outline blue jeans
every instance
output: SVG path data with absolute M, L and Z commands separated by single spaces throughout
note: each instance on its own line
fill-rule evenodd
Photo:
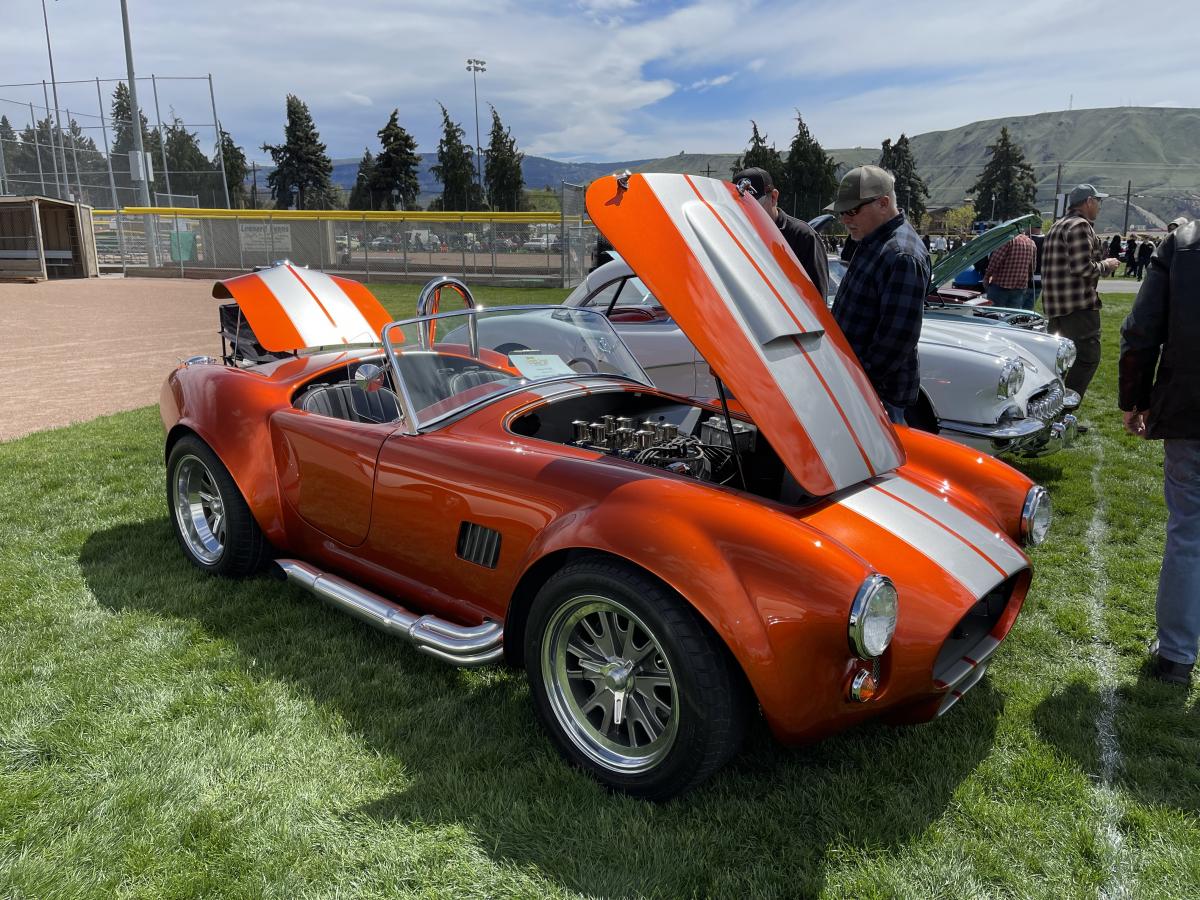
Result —
M 906 425 L 905 411 L 907 407 L 901 406 L 882 400 L 883 405 L 890 421 L 894 424 Z
M 1160 655 L 1165 659 L 1187 664 L 1195 663 L 1200 642 L 1200 440 L 1168 439 L 1164 442 L 1164 491 L 1168 513 L 1166 541 L 1157 597 L 1156 613 Z
M 987 288 L 987 296 L 996 306 L 1023 308 L 1025 294 L 1025 288 L 1019 288 L 1011 289 L 992 285 Z

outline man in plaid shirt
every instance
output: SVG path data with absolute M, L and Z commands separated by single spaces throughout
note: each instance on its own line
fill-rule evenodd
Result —
M 1024 233 L 1018 233 L 1014 239 L 1003 245 L 991 254 L 983 281 L 988 299 L 997 305 L 1030 309 L 1033 305 L 1033 293 L 1029 288 L 1035 269 L 1037 249 L 1033 240 Z
M 1092 227 L 1105 195 L 1089 184 L 1081 184 L 1070 192 L 1067 215 L 1052 226 L 1043 243 L 1043 306 L 1049 321 L 1048 331 L 1072 339 L 1077 347 L 1077 360 L 1065 379 L 1066 388 L 1083 396 L 1099 365 L 1101 353 L 1100 334 L 1100 300 L 1097 290 L 1099 279 L 1117 268 L 1120 262 L 1114 258 L 1103 259 L 1102 243 Z
M 905 410 L 917 400 L 919 384 L 917 344 L 921 331 L 924 301 L 929 289 L 930 271 L 928 255 L 922 241 L 897 208 L 892 175 L 877 166 L 864 166 L 848 171 L 839 185 L 837 199 L 825 209 L 838 214 L 858 246 L 834 299 L 833 314 L 878 393 L 892 422 L 905 424 Z

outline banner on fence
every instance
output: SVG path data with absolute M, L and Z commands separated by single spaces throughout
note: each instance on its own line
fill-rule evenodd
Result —
M 288 223 L 276 222 L 251 222 L 239 221 L 239 237 L 242 249 L 247 252 L 281 254 L 290 254 L 292 250 L 291 227 Z

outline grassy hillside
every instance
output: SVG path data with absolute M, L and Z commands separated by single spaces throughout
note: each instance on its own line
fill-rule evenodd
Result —
M 911 142 L 919 169 L 929 185 L 932 205 L 959 204 L 988 159 L 987 145 L 994 142 L 1005 125 L 1016 142 L 1023 147 L 1038 179 L 1038 203 L 1046 210 L 1052 206 L 1058 164 L 1063 163 L 1062 180 L 1063 190 L 1082 182 L 1092 183 L 1113 196 L 1102 211 L 1099 228 L 1114 230 L 1122 226 L 1127 181 L 1132 181 L 1130 228 L 1158 227 L 1178 215 L 1200 216 L 1200 109 L 1122 107 L 1052 112 L 976 122 L 954 129 L 911 136 Z M 830 150 L 834 158 L 852 165 L 877 160 L 878 149 Z

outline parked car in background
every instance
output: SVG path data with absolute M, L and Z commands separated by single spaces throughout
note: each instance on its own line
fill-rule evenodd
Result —
M 461 666 L 505 661 L 525 668 L 536 713 L 562 756 L 613 789 L 661 800 L 692 788 L 729 761 L 758 710 L 781 742 L 810 741 L 865 721 L 920 722 L 944 714 L 977 683 L 1020 612 L 1033 574 L 1021 546 L 1044 541 L 1051 517 L 1047 492 L 1016 470 L 951 442 L 891 425 L 822 300 L 780 268 L 781 235 L 760 244 L 730 237 L 776 230 L 755 201 L 712 179 L 637 175 L 597 180 L 587 192 L 588 212 L 623 253 L 637 255 L 643 276 L 737 397 L 737 406 L 681 397 L 654 387 L 603 311 L 586 306 L 475 308 L 465 285 L 445 277 L 425 287 L 421 308 L 443 288 L 462 292 L 469 308 L 393 323 L 362 284 L 285 264 L 218 283 L 213 293 L 240 306 L 222 359 L 192 358 L 170 374 L 161 393 L 168 509 L 181 550 L 196 568 L 215 575 L 244 576 L 273 561 L 292 583 L 410 643 L 430 657 Z M 284 358 L 248 357 L 245 341 Z M 421 668 L 400 657 L 405 677 L 421 677 Z
M 1040 456 L 1055 452 L 1076 440 L 1077 424 L 1073 411 L 1079 404 L 1078 394 L 1066 390 L 1062 380 L 1074 361 L 1074 343 L 1052 335 L 1002 327 L 986 328 L 972 322 L 926 317 L 918 347 L 922 383 L 917 403 L 910 411 L 909 425 L 945 436 L 989 453 Z M 716 384 L 707 364 L 668 312 L 623 259 L 619 258 L 589 273 L 564 301 L 564 306 L 602 309 L 659 388 L 686 396 L 716 396 Z M 842 276 L 830 261 L 831 284 Z
M 560 240 L 555 236 L 549 235 L 538 235 L 524 242 L 522 249 L 528 252 L 559 252 L 561 248 Z

